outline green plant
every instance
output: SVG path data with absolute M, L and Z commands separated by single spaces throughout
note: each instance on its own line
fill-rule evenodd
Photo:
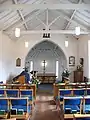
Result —
M 71 72 L 67 69 L 64 69 L 63 74 L 62 72 L 62 77 L 69 77 L 70 73 Z

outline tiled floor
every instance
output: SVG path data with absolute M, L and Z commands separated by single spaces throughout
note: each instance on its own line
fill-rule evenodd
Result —
M 56 109 L 56 106 L 53 100 L 53 96 L 48 94 L 49 93 L 40 93 L 37 95 L 36 102 L 33 112 L 32 120 L 64 120 L 63 117 L 62 111 L 61 113 L 59 110 L 59 113 Z

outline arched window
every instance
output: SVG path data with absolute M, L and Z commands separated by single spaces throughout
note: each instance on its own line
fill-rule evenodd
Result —
M 59 68 L 59 61 L 56 61 L 56 78 L 58 78 Z
M 88 74 L 89 79 L 90 77 L 90 40 L 88 40 L 88 72 L 89 70 Z
M 30 72 L 33 71 L 33 61 L 30 61 Z M 30 78 L 32 78 L 32 75 L 30 73 Z
M 16 60 L 16 66 L 19 67 L 21 66 L 21 60 L 22 59 L 18 58 Z

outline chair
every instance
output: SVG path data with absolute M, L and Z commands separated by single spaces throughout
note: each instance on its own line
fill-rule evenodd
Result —
M 6 96 L 9 97 L 19 97 L 19 90 L 13 89 L 12 90 L 8 89 L 6 91 Z
M 57 96 L 60 96 L 60 102 L 63 102 L 63 97 L 66 96 L 70 96 L 72 94 L 72 90 L 70 89 L 59 89 L 59 95 Z
M 26 119 L 27 120 L 30 116 L 31 111 L 31 107 L 29 103 L 28 102 L 28 98 L 18 98 L 14 99 L 16 98 L 11 98 L 10 101 L 10 106 L 11 104 L 10 108 L 12 108 L 11 112 L 13 110 L 17 111 L 13 113 L 15 114 L 13 114 L 10 112 L 10 118 L 24 119 Z
M 87 113 L 85 114 L 89 113 L 90 115 L 90 96 L 85 96 L 84 98 L 83 109 L 83 113 Z
M 64 113 L 68 114 L 72 114 L 81 113 L 82 97 L 64 97 L 63 102 L 64 104 L 63 105 Z
M 31 89 L 23 90 L 25 89 L 21 90 L 20 91 L 20 97 L 28 97 L 31 104 L 32 104 L 33 100 L 33 90 Z
M 7 98 L 0 98 L 0 118 L 7 118 L 9 109 L 9 103 Z

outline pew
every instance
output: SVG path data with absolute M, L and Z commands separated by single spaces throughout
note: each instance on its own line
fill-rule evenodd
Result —
M 3 86 L 5 90 L 6 89 L 16 89 L 20 90 L 21 88 L 25 89 L 23 88 L 28 89 L 33 89 L 33 96 L 35 100 L 36 98 L 36 84 L 0 84 L 0 86 Z M 1 88 L 1 90 L 2 90 L 2 89 Z
M 59 91 L 58 95 L 60 100 L 60 104 L 63 104 L 63 97 L 67 96 L 71 96 L 72 94 L 72 89 L 59 89 Z
M 33 97 L 33 90 L 31 89 L 27 90 L 29 89 L 23 90 L 25 89 L 20 90 L 22 89 L 18 90 L 20 89 L 1 89 L 0 92 L 1 95 L 0 100 L 0 118 L 7 118 L 9 114 L 8 112 L 12 109 L 10 108 L 20 109 L 18 110 L 23 109 L 24 109 L 24 113 L 23 115 L 19 115 L 18 113 L 18 115 L 14 115 L 10 114 L 10 117 L 13 118 L 22 119 L 26 119 L 30 117 L 31 117 L 32 113 L 32 109 Z M 24 100 L 26 100 L 27 104 L 26 104 Z M 21 112 L 20 110 L 19 113 Z
M 31 89 L 27 90 L 29 89 L 24 90 L 23 88 L 21 91 L 20 89 L 20 97 L 28 97 L 30 104 L 34 103 L 33 102 L 33 90 Z
M 58 96 L 59 89 L 66 89 L 64 88 L 68 86 L 68 89 L 83 89 L 83 86 L 86 90 L 89 89 L 90 89 L 90 83 L 85 84 L 87 83 L 68 83 L 70 84 L 60 83 L 58 84 L 54 83 L 53 86 L 53 94 L 54 98 Z M 90 95 L 90 92 L 89 93 Z

